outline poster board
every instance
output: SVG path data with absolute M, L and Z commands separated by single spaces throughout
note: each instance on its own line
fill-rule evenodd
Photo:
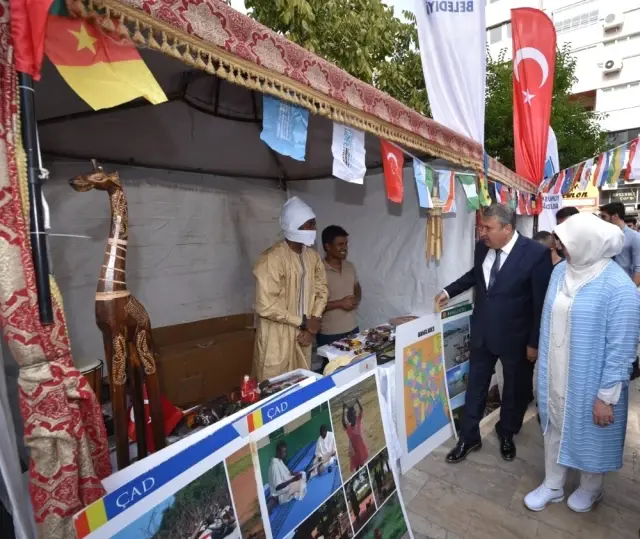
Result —
M 442 328 L 440 313 L 425 316 L 397 327 L 396 333 L 396 398 L 398 403 L 396 424 L 402 450 L 400 460 L 401 472 L 405 473 L 435 449 L 455 434 L 455 429 L 449 404 L 443 349 Z
M 443 337 L 443 348 L 450 405 L 452 411 L 464 405 L 468 380 L 470 353 L 470 329 L 471 315 L 473 311 L 473 304 L 466 303 L 443 310 L 441 314 Z
M 396 477 L 389 462 L 378 397 L 375 356 L 371 356 L 347 368 L 272 400 L 233 423 L 208 431 L 209 435 L 195 441 L 149 470 L 133 478 L 74 516 L 78 538 L 153 539 L 299 539 L 322 535 L 327 539 L 374 539 L 380 534 L 391 539 L 408 539 L 412 537 Z M 321 451 L 335 447 L 335 454 Z

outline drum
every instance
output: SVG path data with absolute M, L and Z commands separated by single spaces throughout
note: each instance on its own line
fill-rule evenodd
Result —
M 103 362 L 98 359 L 88 363 L 82 367 L 79 367 L 80 372 L 85 378 L 97 397 L 99 403 L 101 403 L 102 377 Z

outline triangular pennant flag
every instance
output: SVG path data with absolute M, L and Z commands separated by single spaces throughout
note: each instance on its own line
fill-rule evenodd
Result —
M 442 209 L 443 213 L 456 213 L 455 194 L 455 174 L 453 171 L 445 170 L 437 170 L 438 182 L 439 198 L 444 204 Z
M 628 162 L 625 173 L 625 181 L 629 181 L 633 180 L 640 179 L 640 152 L 637 152 L 637 148 L 640 138 L 639 137 L 630 142 L 629 149 L 629 153 Z
M 570 192 L 576 188 L 581 180 L 584 163 L 581 163 L 574 167 L 574 169 L 573 176 L 571 185 L 569 191 Z
M 620 178 L 620 174 L 622 170 L 626 151 L 627 144 L 614 148 L 610 164 L 608 177 L 607 181 L 608 185 L 612 186 L 616 186 Z
M 428 209 L 433 208 L 433 204 L 431 196 L 433 185 L 433 170 L 420 160 L 414 158 L 413 161 L 414 177 L 418 195 L 419 207 Z
M 333 125 L 333 136 L 332 143 L 333 167 L 332 172 L 334 176 L 350 183 L 363 184 L 363 180 L 366 173 L 366 166 L 365 159 L 366 155 L 365 146 L 365 135 L 362 131 L 334 122 Z
M 602 155 L 602 163 L 601 172 L 597 187 L 602 188 L 608 181 L 610 166 L 611 156 L 612 154 L 609 150 Z
M 525 193 L 520 193 L 519 191 L 515 191 L 517 200 L 516 213 L 518 215 L 527 215 L 527 213 Z
M 403 151 L 391 143 L 381 139 L 381 150 L 383 166 L 387 196 L 390 201 L 397 203 L 401 203 L 403 199 L 403 176 L 404 156 Z
M 508 202 L 507 195 L 508 194 L 506 190 L 502 184 L 496 182 L 494 183 L 495 195 L 495 199 L 497 203 L 501 204 L 505 204 Z
M 479 209 L 479 199 L 476 187 L 476 179 L 474 174 L 456 173 L 455 175 L 462 185 L 467 199 L 467 211 L 471 212 Z
M 288 156 L 299 161 L 305 160 L 309 115 L 308 110 L 268 95 L 263 94 L 263 119 L 262 124 L 263 128 L 260 137 L 268 146 L 279 154 Z
M 478 182 L 478 194 L 480 206 L 485 207 L 489 206 L 492 202 L 488 187 L 488 183 L 485 174 L 481 174 L 477 176 Z
M 564 182 L 561 189 L 561 193 L 564 194 L 570 192 L 575 174 L 575 167 L 571 167 L 565 170 Z
M 566 174 L 566 170 L 563 170 L 558 173 L 554 186 L 552 193 L 556 194 L 561 194 L 565 179 Z
M 591 179 L 592 171 L 594 164 L 594 158 L 587 160 L 584 164 L 582 169 L 582 173 L 578 185 L 578 189 L 584 192 L 587 188 Z

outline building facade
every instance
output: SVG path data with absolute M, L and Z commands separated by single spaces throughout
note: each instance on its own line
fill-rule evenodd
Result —
M 512 54 L 510 10 L 519 7 L 533 7 L 545 11 L 555 24 L 559 49 L 568 43 L 576 60 L 576 81 L 572 92 L 589 107 L 608 116 L 601 121 L 602 128 L 610 134 L 610 146 L 615 146 L 631 140 L 640 134 L 640 0 L 486 0 L 487 46 L 492 57 L 497 58 L 501 51 L 505 50 L 507 60 Z

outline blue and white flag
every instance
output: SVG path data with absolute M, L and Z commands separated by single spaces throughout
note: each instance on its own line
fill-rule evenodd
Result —
M 433 170 L 425 165 L 423 162 L 415 158 L 413 158 L 414 177 L 418 195 L 419 207 L 428 209 L 433 208 L 433 204 L 431 196 L 431 192 L 433 187 Z
M 545 166 L 544 169 L 544 178 L 552 178 L 560 169 L 558 151 L 558 146 L 556 136 L 550 125 L 547 145 Z
M 309 119 L 309 111 L 265 94 L 263 94 L 263 127 L 260 137 L 268 146 L 280 154 L 288 156 L 299 161 L 305 161 L 306 144 Z
M 434 120 L 443 125 L 484 145 L 485 92 L 486 74 L 486 47 L 485 0 L 467 0 L 447 1 L 415 0 L 414 12 L 416 16 L 421 59 L 431 111 Z
M 365 135 L 362 131 L 334 122 L 333 125 L 333 136 L 332 143 L 333 167 L 332 172 L 335 177 L 351 183 L 363 184 L 363 180 L 366 173 L 366 164 Z

